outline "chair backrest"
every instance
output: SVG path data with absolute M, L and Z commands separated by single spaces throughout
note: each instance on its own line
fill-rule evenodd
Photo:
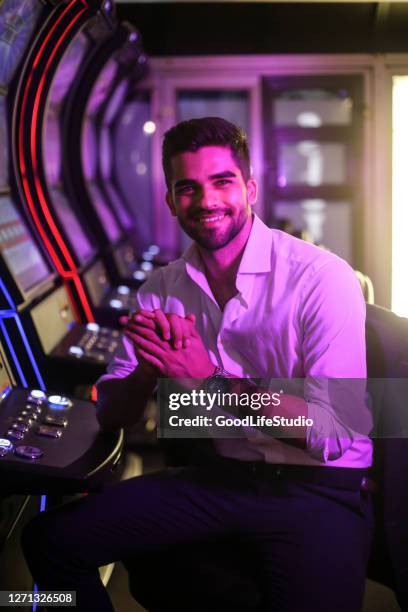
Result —
M 368 388 L 372 399 L 375 421 L 373 478 L 378 483 L 379 492 L 375 499 L 376 529 L 372 555 L 369 567 L 369 575 L 393 587 L 402 609 L 408 609 L 408 319 L 400 317 L 388 310 L 367 303 L 366 340 L 367 352 Z

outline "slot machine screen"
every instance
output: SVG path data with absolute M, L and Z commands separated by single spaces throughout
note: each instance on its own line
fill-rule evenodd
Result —
M 84 120 L 81 139 L 81 153 L 83 170 L 86 181 L 92 182 L 96 178 L 97 164 L 97 141 L 96 130 L 93 121 L 89 117 Z
M 107 99 L 110 87 L 116 75 L 118 68 L 117 62 L 111 59 L 107 63 L 102 70 L 93 87 L 87 104 L 86 113 L 89 115 L 93 115 L 98 112 L 99 109 L 103 102 Z
M 100 132 L 99 155 L 99 159 L 101 175 L 104 180 L 110 180 L 112 173 L 112 167 L 113 163 L 112 154 L 112 145 L 109 131 L 109 127 L 103 125 Z
M 44 131 L 44 137 L 42 142 L 43 150 L 44 165 L 45 171 L 49 185 L 55 185 L 60 181 L 62 160 L 60 131 L 58 122 L 58 118 L 53 108 L 49 107 L 46 117 Z
M 110 202 L 114 209 L 122 227 L 126 230 L 132 229 L 134 225 L 130 214 L 123 203 L 119 195 L 111 182 L 113 166 L 112 151 L 112 147 L 113 145 L 109 127 L 105 125 L 101 127 L 100 136 L 99 157 L 101 174 L 104 180 L 104 187 Z
M 8 138 L 7 129 L 6 106 L 6 101 L 4 97 L 0 95 L 0 190 L 6 188 L 8 185 Z
M 83 125 L 82 140 L 82 164 L 89 194 L 96 212 L 105 229 L 106 233 L 111 241 L 115 242 L 121 237 L 121 231 L 115 218 L 111 211 L 101 190 L 96 186 L 95 181 L 97 170 L 98 149 L 96 131 L 94 124 L 91 118 L 87 117 Z
M 124 229 L 129 230 L 133 228 L 134 224 L 130 214 L 125 207 L 122 201 L 120 196 L 114 187 L 111 183 L 108 182 L 103 185 L 109 198 L 112 205 L 113 206 Z
M 88 190 L 96 211 L 105 229 L 110 241 L 115 242 L 121 237 L 121 231 L 117 222 L 108 205 L 103 194 L 96 184 L 88 184 Z
M 75 38 L 69 46 L 59 65 L 51 86 L 50 95 L 51 104 L 60 104 L 65 97 L 76 75 L 89 46 L 89 44 L 84 34 L 81 34 Z
M 114 119 L 117 113 L 123 102 L 127 92 L 128 86 L 128 79 L 123 79 L 117 86 L 114 91 L 107 105 L 104 116 L 103 121 L 104 125 L 110 125 Z
M 0 252 L 16 282 L 23 292 L 27 291 L 50 276 L 50 270 L 39 249 L 29 234 L 12 201 L 9 196 L 0 196 Z
M 42 3 L 38 0 L 4 0 L 0 5 L 0 87 L 7 88 L 15 73 L 31 36 L 37 25 L 42 9 Z
M 50 193 L 55 206 L 55 211 L 61 224 L 63 225 L 65 232 L 66 232 L 81 263 L 85 263 L 94 253 L 94 248 L 90 240 L 83 229 L 68 200 L 64 194 L 59 189 L 53 189 Z

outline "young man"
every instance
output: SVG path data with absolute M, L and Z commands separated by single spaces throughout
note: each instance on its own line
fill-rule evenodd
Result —
M 263 417 L 301 418 L 296 432 L 289 419 L 279 427 L 280 439 L 254 427 L 242 428 L 240 437 L 214 438 L 212 455 L 201 453 L 199 443 L 192 465 L 126 481 L 96 495 L 38 517 L 25 533 L 23 543 L 28 562 L 40 589 L 76 590 L 79 609 L 111 610 L 111 605 L 99 579 L 98 566 L 120 559 L 133 569 L 132 587 L 143 605 L 156 610 L 207 610 L 211 605 L 217 609 L 305 611 L 328 608 L 332 611 L 360 611 L 371 530 L 370 502 L 363 488 L 364 471 L 371 463 L 370 420 L 362 401 L 349 402 L 350 394 L 343 391 L 334 399 L 328 392 L 328 380 L 365 379 L 364 304 L 358 282 L 351 268 L 336 256 L 264 225 L 252 211 L 258 188 L 251 175 L 247 140 L 242 130 L 221 118 L 203 118 L 181 123 L 167 132 L 163 146 L 163 165 L 166 178 L 168 207 L 194 243 L 180 259 L 155 273 L 138 292 L 140 309 L 124 322 L 123 356 L 115 359 L 98 386 L 99 420 L 104 429 L 113 429 L 136 422 L 160 379 L 203 379 L 205 388 L 225 377 L 233 384 L 239 379 L 257 379 L 259 387 L 249 382 L 246 389 L 266 391 L 270 379 L 305 379 L 309 381 L 304 398 L 282 393 L 279 406 L 262 406 Z

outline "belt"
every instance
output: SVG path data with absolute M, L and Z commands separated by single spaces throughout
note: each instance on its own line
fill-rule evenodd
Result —
M 271 464 L 260 461 L 247 461 L 220 457 L 211 462 L 211 466 L 222 469 L 223 468 L 239 471 L 249 476 L 285 481 L 314 484 L 338 489 L 351 490 L 375 491 L 377 485 L 368 477 L 366 468 L 350 468 L 319 466 L 296 465 L 290 464 Z

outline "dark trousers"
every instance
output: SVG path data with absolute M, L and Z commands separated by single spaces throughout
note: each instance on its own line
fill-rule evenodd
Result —
M 169 470 L 124 481 L 105 490 L 41 514 L 28 524 L 23 535 L 23 549 L 34 578 L 41 590 L 72 590 L 77 592 L 77 610 L 113 611 L 112 605 L 99 577 L 98 567 L 121 559 L 129 570 L 131 591 L 142 605 L 151 610 L 195 610 L 271 610 L 279 612 L 313 612 L 324 609 L 333 612 L 360 612 L 363 598 L 366 566 L 372 533 L 371 500 L 366 492 L 344 490 L 253 474 L 238 469 L 190 467 Z

